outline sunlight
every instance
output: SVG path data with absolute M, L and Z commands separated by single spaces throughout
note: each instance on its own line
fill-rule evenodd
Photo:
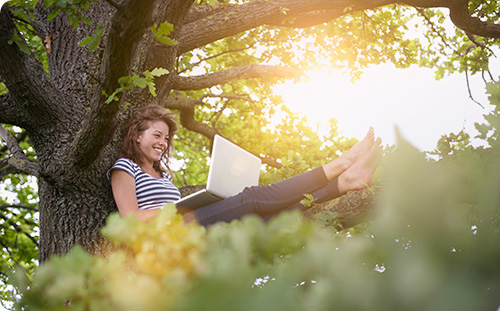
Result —
M 366 68 L 360 80 L 353 83 L 348 76 L 337 71 L 330 73 L 323 69 L 309 74 L 308 82 L 295 83 L 288 81 L 275 87 L 276 94 L 281 95 L 286 106 L 293 111 L 305 115 L 313 129 L 319 124 L 319 132 L 327 131 L 328 119 L 333 118 L 338 120 L 339 133 L 348 137 L 362 138 L 370 126 L 375 127 L 376 135 L 382 138 L 384 144 L 392 145 L 396 143 L 395 127 L 397 126 L 405 138 L 421 150 L 429 151 L 434 149 L 439 138 L 444 134 L 457 133 L 464 129 L 473 136 L 475 132 L 474 123 L 484 121 L 483 115 L 491 111 L 485 92 L 484 82 L 478 77 L 471 77 L 471 86 L 475 100 L 479 101 L 486 109 L 483 109 L 469 98 L 464 75 L 453 75 L 439 81 L 434 80 L 434 72 L 430 69 L 414 67 L 402 70 L 388 64 Z M 283 116 L 278 114 L 278 118 Z

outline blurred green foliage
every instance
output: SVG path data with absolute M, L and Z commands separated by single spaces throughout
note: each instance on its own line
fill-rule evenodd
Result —
M 494 132 L 489 131 L 488 146 L 477 148 L 454 148 L 453 153 L 443 152 L 440 161 L 431 160 L 401 138 L 395 151 L 384 159 L 382 188 L 377 196 L 375 217 L 365 226 L 336 232 L 323 226 L 325 219 L 315 222 L 305 222 L 297 212 L 283 213 L 266 223 L 253 215 L 233 222 L 217 224 L 206 229 L 194 224 L 185 225 L 173 206 L 166 206 L 159 217 L 145 224 L 132 217 L 123 218 L 112 214 L 102 233 L 122 248 L 104 257 L 91 256 L 78 248 L 66 256 L 53 258 L 42 265 L 35 275 L 33 283 L 17 283 L 24 293 L 18 305 L 19 310 L 337 310 L 494 310 L 500 306 L 500 206 L 500 155 L 496 127 L 500 121 L 500 87 L 489 85 L 490 102 L 498 108 L 487 117 Z
M 500 162 L 497 147 L 492 147 L 493 157 L 469 156 L 432 163 L 411 146 L 401 141 L 398 149 L 385 161 L 386 172 L 384 189 L 376 207 L 378 216 L 363 230 L 346 234 L 338 234 L 315 223 L 304 222 L 298 213 L 284 213 L 267 223 L 252 215 L 228 224 L 217 224 L 205 230 L 197 225 L 184 225 L 172 206 L 168 207 L 152 223 L 144 224 L 131 217 L 126 219 L 113 214 L 102 233 L 127 248 L 103 258 L 91 256 L 78 249 L 63 257 L 55 257 L 43 265 L 35 276 L 34 283 L 27 286 L 21 304 L 28 310 L 138 310 L 395 310 L 495 310 L 500 304 L 500 259 L 499 212 Z M 179 253 L 183 259 L 173 266 L 167 262 L 180 260 Z M 160 272 L 154 270 L 155 265 L 162 268 Z

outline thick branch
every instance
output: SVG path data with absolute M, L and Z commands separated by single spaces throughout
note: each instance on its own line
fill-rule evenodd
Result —
M 395 1 L 383 0 L 362 1 L 344 0 L 333 1 L 329 0 L 279 0 L 273 1 L 258 0 L 239 5 L 230 5 L 225 7 L 215 6 L 211 11 L 207 8 L 200 14 L 199 9 L 191 11 L 186 18 L 187 23 L 180 34 L 178 55 L 226 37 L 235 35 L 239 33 L 265 24 L 269 25 L 299 27 L 306 27 L 319 24 L 346 14 L 345 9 L 352 6 L 354 10 L 361 10 L 386 5 Z
M 251 97 L 246 96 L 231 94 L 222 94 L 218 95 L 214 94 L 204 94 L 200 99 L 202 100 L 206 98 L 218 98 L 232 100 L 230 99 L 237 100 L 241 100 L 254 103 L 256 101 L 250 98 Z
M 8 166 L 6 165 L 8 165 L 8 160 L 1 160 L 0 163 L 0 168 L 1 168 L 6 166 L 8 167 L 4 168 L 5 169 L 0 169 L 0 180 L 2 180 L 7 176 L 11 174 L 17 174 L 21 173 L 18 169 L 12 166 Z
M 298 76 L 298 72 L 293 69 L 288 67 L 264 65 L 258 65 L 252 64 L 228 69 L 217 72 L 204 75 L 186 77 L 177 75 L 171 78 L 172 88 L 176 90 L 192 90 L 208 88 L 216 85 L 220 85 L 226 83 L 236 80 L 256 78 L 276 77 L 279 78 L 293 78 Z
M 381 191 L 377 187 L 375 193 L 371 190 L 352 191 L 340 197 L 314 206 L 304 211 L 303 216 L 308 219 L 314 219 L 315 215 L 319 213 L 330 212 L 337 212 L 340 216 L 336 219 L 341 222 L 339 224 L 341 227 L 337 230 L 346 229 L 358 224 L 365 222 L 373 216 L 373 209 L 376 205 L 377 199 L 381 197 Z
M 9 44 L 17 30 L 7 6 L 3 6 L 0 12 L 0 57 L 0 74 L 2 79 L 9 91 L 9 96 L 2 96 L 2 102 L 9 100 L 10 105 L 7 108 L 2 105 L 0 117 L 0 122 L 21 125 L 26 128 L 36 126 L 33 124 L 24 124 L 27 120 L 31 120 L 39 126 L 45 122 L 55 122 L 60 114 L 52 103 L 55 101 L 64 102 L 63 98 L 59 96 L 57 91 L 51 84 L 46 75 L 40 62 L 32 55 L 28 55 L 24 53 L 18 48 L 17 44 Z M 22 38 L 19 32 L 17 37 Z
M 8 163 L 23 172 L 38 177 L 40 169 L 39 164 L 30 160 L 24 153 L 22 149 L 19 145 L 16 139 L 7 131 L 2 127 L 0 127 L 0 136 L 5 142 L 8 148 L 11 152 L 12 156 L 9 160 Z
M 408 0 L 404 1 L 392 0 L 311 0 L 307 1 L 301 0 L 280 0 L 272 1 L 257 0 L 239 5 L 234 5 L 193 8 L 185 19 L 186 23 L 179 37 L 179 46 L 178 55 L 221 39 L 234 35 L 261 25 L 271 25 L 285 27 L 308 27 L 330 21 L 356 11 L 372 9 L 392 4 L 404 4 L 424 8 L 448 8 L 453 22 L 457 27 L 465 31 L 476 35 L 494 38 L 500 38 L 500 26 L 481 21 L 477 18 L 470 16 L 468 9 L 468 1 L 458 0 Z
M 490 23 L 481 21 L 479 18 L 473 17 L 470 14 L 468 6 L 469 1 L 453 0 L 406 0 L 408 1 L 401 1 L 406 4 L 418 7 L 424 7 L 428 8 L 435 7 L 442 7 L 450 9 L 450 17 L 455 26 L 463 30 L 467 33 L 485 37 L 496 38 L 500 38 L 500 25 Z
M 133 64 L 134 57 L 142 36 L 151 25 L 151 18 L 154 7 L 154 1 L 141 1 L 129 0 L 120 2 L 120 9 L 115 12 L 112 19 L 103 59 L 103 65 L 104 89 L 107 94 L 111 94 L 120 87 L 118 80 L 122 77 L 130 74 Z M 75 164 L 84 167 L 91 163 L 111 138 L 116 126 L 116 115 L 120 106 L 118 100 L 106 105 L 106 98 L 100 94 L 102 89 L 98 88 L 94 96 L 96 103 L 86 121 L 75 143 Z
M 167 108 L 178 110 L 180 113 L 180 118 L 181 124 L 187 129 L 199 133 L 212 140 L 215 135 L 220 133 L 217 130 L 205 124 L 194 119 L 194 110 L 197 104 L 200 104 L 200 101 L 190 99 L 184 96 L 177 92 L 170 94 L 164 106 Z

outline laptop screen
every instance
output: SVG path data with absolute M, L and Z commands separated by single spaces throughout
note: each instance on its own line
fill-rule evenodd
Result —
M 261 160 L 247 151 L 216 134 L 214 141 L 207 184 L 207 191 L 224 198 L 234 195 L 242 191 L 245 187 L 258 185 L 261 164 Z

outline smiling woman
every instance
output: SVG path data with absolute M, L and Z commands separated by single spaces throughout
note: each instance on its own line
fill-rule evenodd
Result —
M 168 145 L 169 135 L 169 128 L 167 124 L 162 121 L 154 121 L 150 123 L 150 127 L 140 134 L 138 136 L 136 140 L 138 146 L 142 153 L 144 157 L 147 161 L 144 161 L 142 169 L 146 172 L 154 177 L 159 178 L 161 177 L 157 171 L 153 169 L 153 163 L 161 160 L 162 155 L 164 154 Z
M 432 151 L 440 137 L 453 132 L 457 133 L 464 129 L 470 133 L 475 133 L 474 123 L 485 121 L 483 115 L 491 111 L 484 90 L 484 81 L 478 76 L 469 77 L 471 89 L 475 100 L 480 102 L 485 108 L 478 105 L 471 100 L 464 75 L 455 74 L 438 81 L 434 80 L 434 72 L 430 69 L 412 67 L 408 69 L 397 69 L 391 65 L 384 64 L 368 68 L 359 81 L 351 82 L 348 75 L 337 72 L 328 72 L 324 70 L 310 73 L 308 82 L 293 83 L 289 81 L 275 87 L 275 92 L 283 97 L 285 105 L 290 109 L 307 117 L 312 126 L 319 129 L 321 135 L 328 133 L 327 122 L 330 118 L 338 119 L 338 129 L 346 136 L 361 139 L 366 125 L 371 125 L 377 129 L 377 133 L 385 143 L 391 145 L 396 143 L 395 126 L 397 126 L 407 139 L 420 150 Z
M 300 203 L 305 193 L 311 194 L 318 203 L 338 197 L 351 190 L 362 190 L 371 184 L 373 174 L 379 162 L 381 155 L 380 139 L 375 139 L 372 127 L 363 139 L 337 159 L 311 170 L 271 185 L 247 187 L 237 194 L 211 204 L 183 213 L 184 221 L 189 222 L 195 220 L 205 226 L 222 221 L 228 222 L 248 214 L 257 214 L 266 219 L 271 218 L 285 210 L 308 208 Z M 153 105 L 138 108 L 131 121 L 129 130 L 125 138 L 120 157 L 108 172 L 117 208 L 122 216 L 133 215 L 144 221 L 148 221 L 157 215 L 159 209 L 168 203 L 176 203 L 180 196 L 179 191 L 173 184 L 168 169 L 160 163 L 167 163 L 173 151 L 172 142 L 177 127 L 172 116 L 165 108 Z
M 174 114 L 166 112 L 164 108 L 157 106 L 147 106 L 146 108 L 140 109 L 136 112 L 131 122 L 120 153 L 120 158 L 108 172 L 108 176 L 111 180 L 114 198 L 120 212 L 124 216 L 138 213 L 139 209 L 144 210 L 140 214 L 147 219 L 156 215 L 156 211 L 150 209 L 157 208 L 169 202 L 174 202 L 180 198 L 180 192 L 171 182 L 169 163 L 170 156 L 173 151 L 173 138 L 177 129 Z

